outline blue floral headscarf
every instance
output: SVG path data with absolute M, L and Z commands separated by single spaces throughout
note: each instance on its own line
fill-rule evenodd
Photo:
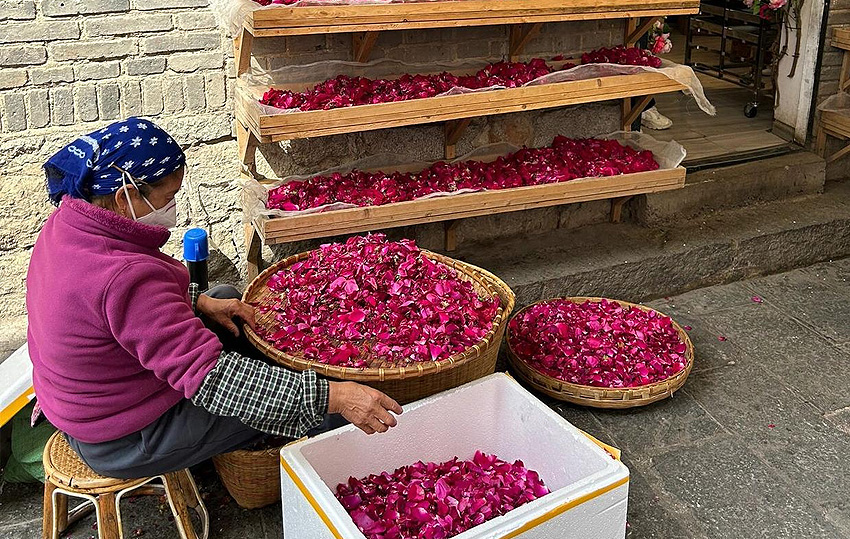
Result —
M 90 201 L 93 196 L 112 194 L 122 186 L 122 171 L 131 175 L 134 179 L 151 185 L 180 169 L 186 162 L 184 153 L 176 142 L 162 129 L 148 120 L 132 117 L 78 138 L 52 156 L 44 166 L 47 182 L 47 189 L 50 200 L 57 206 L 64 194 Z

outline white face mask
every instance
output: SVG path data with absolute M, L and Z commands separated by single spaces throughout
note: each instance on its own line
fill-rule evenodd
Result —
M 176 228 L 177 220 L 176 200 L 172 200 L 162 208 L 156 209 L 148 199 L 139 191 L 136 183 L 128 173 L 122 171 L 122 181 L 124 184 L 124 192 L 127 199 L 131 214 L 135 221 L 149 225 L 160 226 L 167 228 Z M 144 216 L 137 218 L 127 190 L 127 185 L 125 179 L 129 180 L 137 190 L 142 198 L 152 211 Z

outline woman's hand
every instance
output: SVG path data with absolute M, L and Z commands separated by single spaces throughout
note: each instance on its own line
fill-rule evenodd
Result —
M 390 428 L 397 425 L 396 418 L 388 412 L 402 414 L 402 408 L 398 403 L 383 393 L 370 387 L 352 382 L 329 382 L 329 413 L 339 413 L 346 419 L 369 435 L 379 432 L 385 432 Z
M 199 312 L 203 314 L 216 323 L 222 326 L 238 337 L 239 335 L 239 329 L 232 319 L 239 318 L 249 325 L 252 329 L 256 329 L 255 322 L 254 308 L 247 304 L 237 299 L 218 299 L 202 294 L 198 298 L 196 305 Z

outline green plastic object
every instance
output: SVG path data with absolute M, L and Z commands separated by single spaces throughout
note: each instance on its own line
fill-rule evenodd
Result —
M 30 419 L 34 404 L 31 402 L 16 414 L 11 421 L 11 455 L 3 473 L 3 481 L 13 483 L 44 482 L 44 472 L 42 460 L 43 450 L 49 438 L 57 430 L 49 422 L 43 421 L 35 427 L 30 427 Z

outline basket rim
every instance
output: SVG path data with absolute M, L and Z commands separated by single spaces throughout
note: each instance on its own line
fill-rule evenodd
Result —
M 499 346 L 515 303 L 515 294 L 505 282 L 494 275 L 471 264 L 421 248 L 420 253 L 433 261 L 455 270 L 485 289 L 491 294 L 499 298 L 499 306 L 487 332 L 479 341 L 468 347 L 464 351 L 439 361 L 428 361 L 404 366 L 388 367 L 341 367 L 305 359 L 277 350 L 248 326 L 244 326 L 245 333 L 251 343 L 272 360 L 289 367 L 301 370 L 312 369 L 324 375 L 340 379 L 356 381 L 376 381 L 399 380 L 415 376 L 441 372 L 476 360 L 482 352 L 492 346 Z M 245 289 L 242 299 L 247 302 L 248 297 L 260 286 L 264 286 L 272 274 L 309 257 L 316 249 L 289 256 L 277 262 L 259 274 Z
M 519 310 L 511 317 L 511 321 L 533 306 L 555 300 L 565 300 L 579 304 L 589 301 L 597 303 L 603 300 L 617 303 L 623 306 L 633 307 L 648 312 L 654 312 L 671 319 L 672 324 L 686 346 L 685 356 L 687 360 L 684 368 L 676 373 L 662 380 L 649 384 L 619 388 L 578 384 L 556 378 L 541 372 L 532 366 L 513 349 L 511 339 L 510 320 L 507 325 L 505 338 L 509 359 L 513 362 L 521 362 L 524 367 L 533 371 L 535 375 L 553 384 L 574 388 L 578 391 L 608 393 L 627 395 L 638 392 L 651 394 L 653 389 L 669 386 L 680 378 L 686 379 L 689 375 L 694 363 L 694 348 L 690 338 L 682 327 L 671 317 L 658 310 L 647 306 L 616 299 L 592 296 L 565 296 L 549 298 L 532 303 Z M 598 397 L 591 400 L 620 402 L 624 400 L 643 400 L 645 397 L 624 399 L 610 397 Z

